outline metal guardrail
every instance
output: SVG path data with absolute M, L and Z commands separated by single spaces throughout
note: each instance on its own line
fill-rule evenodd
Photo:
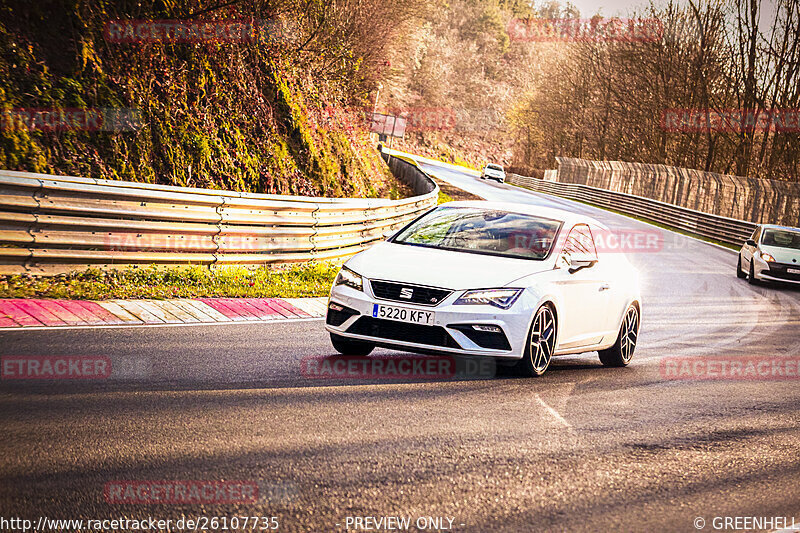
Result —
M 660 164 L 617 161 L 600 161 L 563 157 L 555 157 L 558 165 L 556 182 L 578 184 L 647 198 L 696 211 L 744 221 L 795 226 L 800 225 L 800 182 L 744 177 Z
M 643 197 L 602 189 L 580 184 L 563 183 L 511 174 L 505 180 L 512 184 L 528 188 L 536 192 L 553 195 L 588 203 L 627 214 L 641 217 L 715 240 L 738 246 L 750 237 L 756 227 L 753 223 L 701 212 Z
M 114 268 L 146 264 L 168 265 L 253 265 L 331 259 L 351 255 L 382 239 L 385 232 L 396 230 L 437 203 L 438 187 L 414 162 L 393 158 L 391 166 L 396 176 L 414 189 L 418 196 L 401 200 L 320 198 L 231 192 L 74 177 L 53 176 L 0 170 L 0 274 L 23 273 L 52 274 L 90 267 Z

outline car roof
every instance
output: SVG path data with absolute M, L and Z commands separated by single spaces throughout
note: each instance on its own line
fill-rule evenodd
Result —
M 454 201 L 442 204 L 438 207 L 473 207 L 485 209 L 494 209 L 558 220 L 563 222 L 567 225 L 572 225 L 581 222 L 597 226 L 603 228 L 607 226 L 592 218 L 584 215 L 561 209 L 540 206 L 538 205 L 508 202 L 484 201 Z
M 791 231 L 796 232 L 800 232 L 800 228 L 796 227 L 784 226 L 780 225 L 768 224 L 763 224 L 760 226 L 764 229 L 775 229 Z

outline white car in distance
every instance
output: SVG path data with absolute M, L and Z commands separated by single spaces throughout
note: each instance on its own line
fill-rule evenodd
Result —
M 495 179 L 500 183 L 504 183 L 506 176 L 504 169 L 501 165 L 495 164 L 487 164 L 483 169 L 481 175 L 481 179 Z
M 595 220 L 565 211 L 522 204 L 483 202 L 449 202 L 425 214 L 388 239 L 348 259 L 338 275 L 330 292 L 326 324 L 334 349 L 345 355 L 367 355 L 377 346 L 422 353 L 440 353 L 499 358 L 514 364 L 524 375 L 537 376 L 545 372 L 553 356 L 598 351 L 605 366 L 625 366 L 631 361 L 639 334 L 641 302 L 637 272 L 622 253 L 598 253 L 592 232 L 609 230 Z
M 782 282 L 796 284 L 800 284 L 800 228 L 772 225 L 759 225 L 755 230 L 751 238 L 746 241 L 740 250 L 737 266 L 737 276 L 742 279 L 747 278 L 752 285 L 762 281 Z

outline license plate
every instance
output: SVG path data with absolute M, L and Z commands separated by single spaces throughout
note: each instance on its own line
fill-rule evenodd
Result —
M 376 318 L 426 325 L 434 323 L 434 312 L 430 311 L 424 311 L 378 304 L 374 304 L 372 316 Z
M 792 274 L 800 274 L 800 269 L 788 268 L 787 269 L 787 273 Z

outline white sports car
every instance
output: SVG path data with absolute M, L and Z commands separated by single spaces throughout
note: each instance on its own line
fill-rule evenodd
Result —
M 483 179 L 492 179 L 496 180 L 500 183 L 504 183 L 506 176 L 504 169 L 501 165 L 497 164 L 487 164 L 483 169 L 480 178 Z
M 800 228 L 771 225 L 759 225 L 740 250 L 737 266 L 737 276 L 742 279 L 747 278 L 752 285 L 762 281 L 770 281 L 800 284 Z
M 341 269 L 331 290 L 326 321 L 334 349 L 345 355 L 367 355 L 377 346 L 423 353 L 442 353 L 499 358 L 514 363 L 523 374 L 538 376 L 546 371 L 553 356 L 598 351 L 604 366 L 627 366 L 633 355 L 639 333 L 641 302 L 637 272 L 622 253 L 598 253 L 592 232 L 609 230 L 595 220 L 565 211 L 531 205 L 483 202 L 449 202 L 423 215 L 388 239 L 350 258 Z

